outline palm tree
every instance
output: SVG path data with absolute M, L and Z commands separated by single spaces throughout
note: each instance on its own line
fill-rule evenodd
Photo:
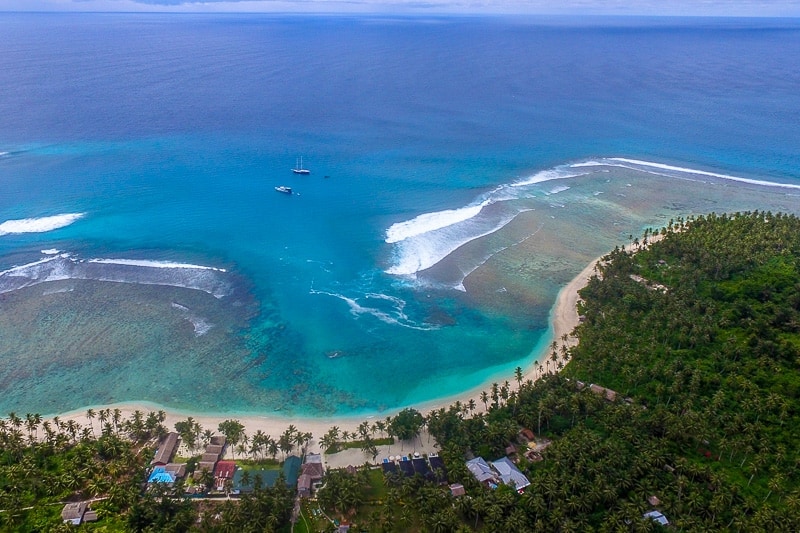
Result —
M 522 368 L 519 366 L 515 368 L 514 375 L 516 380 L 518 384 L 518 389 L 520 389 L 522 385 L 523 375 Z
M 485 390 L 480 392 L 480 399 L 484 405 L 485 406 L 485 410 L 488 411 L 488 404 L 489 398 L 488 394 Z

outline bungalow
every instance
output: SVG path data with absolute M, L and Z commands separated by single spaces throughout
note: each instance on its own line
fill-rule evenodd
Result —
M 215 435 L 210 438 L 210 445 L 217 445 L 223 447 L 225 446 L 226 442 L 226 437 L 223 435 Z
M 170 432 L 160 444 L 154 458 L 151 462 L 151 465 L 156 466 L 164 466 L 169 463 L 178 447 L 178 441 L 179 435 L 175 432 Z
M 215 470 L 216 462 L 206 462 L 200 461 L 202 462 L 197 463 L 194 473 L 194 479 L 200 479 L 204 472 L 208 472 L 213 474 L 214 470 Z

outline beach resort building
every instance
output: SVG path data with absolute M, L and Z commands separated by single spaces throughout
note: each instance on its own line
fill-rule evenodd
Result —
M 298 494 L 302 497 L 310 497 L 315 483 L 319 483 L 324 475 L 324 468 L 322 462 L 322 458 L 320 454 L 310 453 L 306 455 L 305 460 L 300 470 L 300 475 L 297 481 L 297 486 Z
M 179 443 L 179 434 L 175 432 L 170 432 L 160 443 L 155 455 L 151 463 L 152 466 L 165 466 L 170 462 L 178 447 Z
M 232 481 L 236 470 L 236 463 L 233 461 L 227 461 L 223 460 L 217 462 L 213 471 L 214 481 L 214 485 L 219 492 L 225 489 L 225 482 L 229 480 Z

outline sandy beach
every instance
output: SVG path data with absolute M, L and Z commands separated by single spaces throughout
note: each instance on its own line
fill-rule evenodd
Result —
M 216 433 L 219 423 L 228 419 L 236 419 L 244 425 L 247 434 L 252 435 L 259 430 L 277 439 L 290 425 L 294 425 L 299 431 L 312 433 L 313 438 L 309 445 L 308 452 L 320 452 L 319 439 L 331 428 L 335 426 L 341 431 L 356 432 L 358 425 L 366 420 L 371 424 L 386 417 L 386 413 L 374 416 L 311 418 L 244 415 L 240 416 L 234 415 L 216 416 L 167 409 L 155 404 L 144 402 L 128 402 L 92 407 L 96 412 L 101 409 L 118 409 L 123 418 L 128 418 L 137 410 L 143 413 L 163 410 L 166 414 L 165 427 L 174 429 L 175 423 L 191 417 L 205 429 L 210 429 Z M 547 345 L 545 353 L 539 354 L 537 358 L 541 360 L 549 351 L 550 343 L 554 340 L 561 345 L 564 334 L 568 336 L 567 345 L 574 343 L 571 333 L 580 321 L 576 308 L 579 297 L 578 291 L 585 286 L 594 272 L 598 258 L 591 262 L 560 291 L 550 314 L 552 336 Z M 423 415 L 443 407 L 448 407 L 458 401 L 465 403 L 474 400 L 477 412 L 484 411 L 484 406 L 480 399 L 480 392 L 489 390 L 492 383 L 488 382 L 458 395 L 441 398 L 415 406 Z M 378 460 L 401 451 L 405 453 L 429 453 L 435 450 L 433 439 L 424 431 L 419 437 L 409 442 L 379 447 Z M 372 459 L 356 448 L 326 456 L 326 462 L 329 467 L 341 467 L 349 464 L 358 465 Z M 67 412 L 59 415 L 61 419 L 72 419 L 85 426 L 92 422 L 99 432 L 99 422 L 96 418 L 91 422 L 86 416 L 87 408 Z M 534 364 L 524 371 L 524 381 L 537 379 L 541 376 Z M 517 385 L 512 375 L 507 378 L 513 390 Z

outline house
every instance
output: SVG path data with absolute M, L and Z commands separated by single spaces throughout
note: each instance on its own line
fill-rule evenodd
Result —
M 305 463 L 300 469 L 301 474 L 309 476 L 311 479 L 311 483 L 318 481 L 325 475 L 325 467 L 322 466 L 322 463 Z
M 514 487 L 518 492 L 530 485 L 530 482 L 524 474 L 515 466 L 513 462 L 506 457 L 504 457 L 493 462 L 492 463 L 493 468 L 499 473 L 501 481 L 505 484 Z
M 466 466 L 479 482 L 493 488 L 502 483 L 513 487 L 519 491 L 530 485 L 530 482 L 514 464 L 513 462 L 506 457 L 494 461 L 490 464 L 480 457 L 467 461 Z
M 223 447 L 224 447 L 226 443 L 226 437 L 223 435 L 215 435 L 217 436 L 212 436 L 210 439 L 210 445 L 217 445 Z
M 523 428 L 519 433 L 521 437 L 527 441 L 527 442 L 531 442 L 535 441 L 535 436 L 533 432 L 529 429 L 525 428 Z
M 658 523 L 663 526 L 668 526 L 669 522 L 665 516 L 659 511 L 653 510 L 643 515 L 643 518 L 648 518 Z
M 466 494 L 465 489 L 463 485 L 459 483 L 454 483 L 449 486 L 451 494 L 454 497 L 458 497 L 463 496 Z
M 178 441 L 179 435 L 175 432 L 170 432 L 160 444 L 154 458 L 151 462 L 151 465 L 156 466 L 164 466 L 170 462 L 178 446 Z
M 478 481 L 480 483 L 492 484 L 497 485 L 499 481 L 496 474 L 489 464 L 481 457 L 477 457 L 466 462 L 466 465 L 468 469 Z
M 88 502 L 78 502 L 74 503 L 70 503 L 66 504 L 61 513 L 61 518 L 64 523 L 70 523 L 74 525 L 80 525 L 82 522 L 88 506 Z

